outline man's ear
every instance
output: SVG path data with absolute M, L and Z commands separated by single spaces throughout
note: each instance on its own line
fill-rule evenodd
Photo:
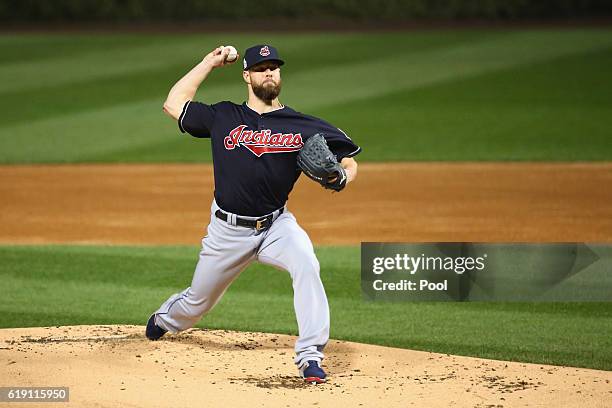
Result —
M 250 79 L 250 75 L 249 71 L 243 71 L 243 80 L 248 84 L 252 83 L 251 82 Z

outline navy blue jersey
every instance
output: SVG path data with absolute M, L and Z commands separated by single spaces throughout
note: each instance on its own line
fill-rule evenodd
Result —
M 341 130 L 318 118 L 297 112 L 286 106 L 268 113 L 260 114 L 253 110 L 245 103 L 239 105 L 226 101 L 211 105 L 190 101 L 185 104 L 177 123 L 182 133 L 187 132 L 195 137 L 211 139 L 215 181 L 215 200 L 222 209 L 236 214 L 248 216 L 259 216 L 268 214 L 279 208 L 284 206 L 290 192 L 301 173 L 296 164 L 297 154 L 309 137 L 317 133 L 323 133 L 330 148 L 340 162 L 344 157 L 351 157 L 359 153 L 361 149 Z

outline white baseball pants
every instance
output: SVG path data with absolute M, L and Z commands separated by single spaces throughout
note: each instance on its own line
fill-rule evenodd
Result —
M 277 210 L 274 214 L 275 220 L 269 229 L 259 233 L 254 229 L 235 226 L 235 214 L 228 214 L 228 221 L 222 221 L 214 215 L 219 207 L 214 200 L 211 209 L 211 219 L 208 229 L 208 234 L 202 241 L 202 247 L 192 281 L 191 286 L 181 292 L 170 297 L 156 312 L 156 325 L 172 333 L 176 333 L 192 327 L 216 305 L 230 285 L 251 262 L 257 261 L 288 271 L 292 279 L 294 295 L 294 307 L 298 324 L 299 336 L 295 346 L 295 363 L 298 367 L 308 360 L 320 361 L 324 358 L 323 350 L 329 338 L 329 309 L 326 294 L 320 278 L 320 268 L 311 242 L 307 234 L 298 224 L 293 214 L 286 210 L 279 216 Z M 240 217 L 255 220 L 257 217 Z

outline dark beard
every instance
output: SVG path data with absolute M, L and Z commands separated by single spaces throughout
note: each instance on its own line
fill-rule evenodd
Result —
M 281 84 L 280 81 L 278 85 L 270 85 L 266 84 L 258 85 L 253 85 L 252 88 L 255 95 L 260 99 L 265 102 L 270 102 L 278 97 L 280 93 L 281 89 Z

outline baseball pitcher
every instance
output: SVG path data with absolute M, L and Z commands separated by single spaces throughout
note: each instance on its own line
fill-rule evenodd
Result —
M 191 285 L 181 292 L 173 295 L 152 314 L 147 324 L 146 337 L 155 341 L 167 332 L 176 333 L 192 327 L 216 305 L 230 285 L 251 262 L 257 261 L 286 270 L 291 275 L 294 292 L 294 306 L 300 335 L 295 345 L 295 362 L 301 375 L 309 382 L 317 383 L 326 382 L 326 375 L 321 366 L 324 348 L 328 341 L 330 322 L 327 298 L 320 277 L 320 268 L 309 237 L 286 206 L 289 193 L 302 172 L 328 189 L 340 191 L 357 176 L 357 162 L 352 158 L 362 150 L 341 130 L 318 118 L 300 113 L 279 102 L 281 87 L 281 67 L 284 63 L 276 49 L 269 45 L 257 45 L 245 50 L 242 75 L 248 92 L 248 101 L 239 105 L 226 101 L 210 105 L 193 100 L 196 91 L 214 69 L 230 65 L 228 48 L 217 47 L 173 86 L 164 105 L 164 111 L 177 121 L 180 131 L 198 138 L 210 138 L 214 168 L 215 188 L 207 237 L 203 237 L 201 250 Z

